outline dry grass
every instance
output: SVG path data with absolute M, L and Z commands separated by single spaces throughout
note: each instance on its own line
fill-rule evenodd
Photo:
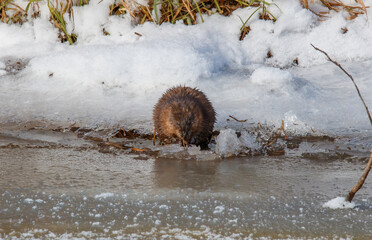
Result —
M 39 7 L 39 2 L 43 0 L 29 0 L 29 1 L 25 9 L 24 9 L 15 3 L 14 4 L 14 0 L 0 0 L 0 22 L 5 23 L 12 24 L 10 23 L 17 24 L 22 24 L 27 21 L 28 15 L 32 18 L 36 18 L 40 16 Z
M 13 0 L 0 0 L 0 13 L 1 17 L 0 19 L 2 23 L 18 23 L 22 24 L 26 19 L 27 15 L 26 11 L 22 8 L 19 5 L 15 4 Z
M 70 34 L 67 30 L 66 23 L 66 22 L 64 18 L 65 13 L 68 13 L 70 19 L 73 19 L 73 7 L 72 0 L 65 0 L 67 1 L 59 0 L 55 0 L 54 3 L 48 0 L 48 6 L 51 16 L 49 21 L 53 22 L 54 26 L 59 29 L 60 32 L 59 37 L 62 43 L 63 42 L 68 41 L 71 46 L 77 39 L 77 35 L 71 32 Z
M 334 11 L 338 12 L 342 10 L 348 11 L 349 15 L 346 19 L 351 20 L 357 17 L 362 14 L 367 14 L 367 8 L 364 3 L 363 0 L 354 0 L 359 4 L 352 5 L 348 5 L 344 4 L 341 0 L 319 0 L 322 4 L 324 6 L 328 8 L 328 11 L 324 12 L 314 12 L 309 5 L 314 4 L 314 0 L 300 0 L 303 5 L 306 9 L 308 9 L 321 18 L 319 19 L 321 20 L 325 18 L 326 18 L 330 11 Z
M 194 0 L 166 0 L 162 1 L 156 0 L 149 0 L 147 5 L 142 5 L 133 0 L 119 0 L 110 7 L 110 15 L 116 15 L 129 14 L 135 23 L 142 24 L 147 21 L 153 22 L 159 24 L 166 22 L 174 23 L 179 20 L 183 20 L 184 24 L 191 25 L 197 24 L 199 16 L 201 22 L 204 22 L 202 14 L 210 15 L 215 13 L 226 16 L 230 16 L 232 12 L 239 8 L 254 7 L 262 10 L 260 16 L 262 19 L 271 20 L 273 19 L 272 14 L 268 12 L 266 7 L 270 4 L 262 0 L 202 0 L 198 1 Z
M 244 22 L 241 18 L 242 23 L 240 39 L 242 41 L 250 29 L 247 25 L 248 22 L 254 14 L 259 14 L 260 19 L 276 21 L 275 17 L 267 8 L 271 4 L 263 0 L 193 0 L 165 0 L 161 1 L 157 0 L 149 0 L 147 5 L 142 5 L 133 0 L 119 0 L 110 6 L 110 15 L 118 15 L 129 14 L 135 24 L 142 24 L 148 21 L 153 22 L 160 25 L 165 22 L 168 22 L 173 24 L 177 21 L 181 20 L 187 25 L 196 25 L 199 21 L 204 22 L 203 15 L 219 14 L 225 16 L 230 16 L 236 9 L 249 7 L 256 8 L 250 16 Z

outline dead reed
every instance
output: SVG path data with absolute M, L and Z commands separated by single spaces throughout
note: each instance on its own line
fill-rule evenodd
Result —
M 0 21 L 3 23 L 18 23 L 22 24 L 25 20 L 27 15 L 26 11 L 18 5 L 12 0 L 0 0 Z
M 66 22 L 64 18 L 65 13 L 68 13 L 69 18 L 73 20 L 73 15 L 72 0 L 65 0 L 67 1 L 59 0 L 55 0 L 54 3 L 48 0 L 48 6 L 51 16 L 49 21 L 53 22 L 54 26 L 59 29 L 60 33 L 59 32 L 59 37 L 62 43 L 63 42 L 68 41 L 71 46 L 77 39 L 77 35 L 73 33 L 69 33 L 67 30 Z
M 161 1 L 157 0 L 149 0 L 147 5 L 140 4 L 133 0 L 117 0 L 110 8 L 110 15 L 120 15 L 128 13 L 133 18 L 135 22 L 141 24 L 147 21 L 153 22 L 160 24 L 167 22 L 174 23 L 179 20 L 183 20 L 184 24 L 191 25 L 197 24 L 198 15 L 202 23 L 204 20 L 202 14 L 210 15 L 215 13 L 226 16 L 230 16 L 234 10 L 239 8 L 254 7 L 262 10 L 260 18 L 268 20 L 269 19 L 275 18 L 266 8 L 271 4 L 263 0 L 202 0 L 198 1 L 194 0 L 165 0 Z
M 320 12 L 314 12 L 309 5 L 314 3 L 314 0 L 300 0 L 303 6 L 311 11 L 315 14 L 320 17 L 320 20 L 325 19 L 330 12 L 330 11 L 334 11 L 338 12 L 342 10 L 348 11 L 349 15 L 346 20 L 351 20 L 357 17 L 362 14 L 367 14 L 367 8 L 364 3 L 363 0 L 354 0 L 359 4 L 349 5 L 345 4 L 340 0 L 320 0 L 320 1 L 324 7 L 328 8 L 328 11 Z

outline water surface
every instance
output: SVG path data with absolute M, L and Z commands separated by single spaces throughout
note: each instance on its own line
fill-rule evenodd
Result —
M 312 145 L 312 152 L 300 152 L 300 148 L 289 151 L 283 156 L 250 156 L 208 160 L 187 159 L 188 151 L 177 152 L 178 147 L 160 147 L 170 152 L 165 156 L 156 152 L 150 153 L 111 148 L 103 152 L 95 143 L 68 132 L 31 131 L 17 135 L 14 131 L 0 136 L 0 238 L 29 238 L 54 239 L 77 238 L 91 239 L 152 238 L 220 239 L 229 237 L 235 239 L 245 238 L 250 239 L 304 238 L 319 239 L 339 238 L 372 239 L 372 186 L 369 179 L 355 197 L 356 208 L 334 210 L 321 206 L 326 202 L 338 196 L 345 196 L 357 181 L 367 161 L 367 155 L 352 149 L 343 155 L 335 150 L 324 150 L 327 146 L 332 149 L 330 142 L 301 143 L 302 147 Z M 138 146 L 150 146 L 151 141 L 146 140 L 134 142 Z

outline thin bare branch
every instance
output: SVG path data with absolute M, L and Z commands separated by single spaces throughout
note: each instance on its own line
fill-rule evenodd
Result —
M 352 190 L 350 191 L 345 200 L 351 202 L 353 198 L 356 193 L 363 185 L 371 169 L 372 165 L 372 147 L 370 150 L 370 155 L 369 160 L 363 172 L 363 173 L 358 182 Z M 372 126 L 372 119 L 367 106 L 365 103 L 364 99 L 362 97 L 358 87 L 355 82 L 352 76 L 337 62 L 331 59 L 328 54 L 324 51 L 316 47 L 312 44 L 310 45 L 316 50 L 321 52 L 327 56 L 328 60 L 335 64 L 336 65 L 351 79 L 366 110 Z
M 352 81 L 362 102 L 365 108 L 371 124 L 372 126 L 372 118 L 368 108 L 362 96 L 361 95 L 360 91 L 352 76 L 336 61 L 335 61 L 332 59 L 330 57 L 326 52 L 316 47 L 312 44 L 311 45 L 314 49 L 323 53 L 324 54 L 325 54 L 329 61 L 333 63 L 341 69 Z
M 240 120 L 231 115 L 228 116 L 238 122 L 245 122 L 249 119 L 241 120 Z
M 372 165 L 372 147 L 370 150 L 370 155 L 369 160 L 365 168 L 363 173 L 355 187 L 350 191 L 346 198 L 346 202 L 347 201 L 351 202 L 353 198 L 356 193 L 363 185 L 371 169 Z

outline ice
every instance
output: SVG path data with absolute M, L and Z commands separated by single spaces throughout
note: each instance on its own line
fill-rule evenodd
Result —
M 237 155 L 240 151 L 241 147 L 241 143 L 238 138 L 235 131 L 232 129 L 222 129 L 216 140 L 216 153 L 224 157 L 228 157 L 230 156 Z
M 190 146 L 187 150 L 187 152 L 191 155 L 189 156 L 193 156 L 199 161 L 207 161 L 218 160 L 219 158 L 219 157 L 215 152 L 210 150 L 208 151 L 203 150 L 202 152 L 200 149 L 200 147 L 192 146 Z
M 216 206 L 214 212 L 212 213 L 217 214 L 222 213 L 225 209 L 225 207 L 223 206 Z
M 24 198 L 24 202 L 28 204 L 32 204 L 34 201 L 34 200 L 30 198 L 26 198 L 25 200 Z
M 179 146 L 178 144 L 170 144 L 172 145 L 167 145 L 155 148 L 155 149 L 160 151 L 158 157 L 161 158 L 171 158 L 189 160 L 206 161 L 210 161 L 219 160 L 220 158 L 221 157 L 212 150 L 205 150 L 201 151 L 199 146 L 191 145 L 188 147 Z
M 304 122 L 299 119 L 293 112 L 294 111 L 289 111 L 284 114 L 284 127 L 285 129 L 289 129 L 292 132 L 296 132 L 297 134 L 304 135 L 307 133 L 313 132 L 312 131 L 312 130 L 310 126 L 309 126 Z
M 95 195 L 96 200 L 98 198 L 106 199 L 104 198 L 109 198 L 114 196 L 114 193 L 112 193 L 106 192 L 108 193 L 103 193 Z
M 332 199 L 325 203 L 323 205 L 324 208 L 339 209 L 351 209 L 355 207 L 355 203 L 354 202 L 350 202 L 346 201 L 344 197 L 337 197 L 333 199 Z
M 164 209 L 168 210 L 169 208 L 169 206 L 165 205 L 160 205 L 159 207 L 160 209 Z
M 216 139 L 216 153 L 223 157 L 230 157 L 235 155 L 239 155 L 239 153 L 246 153 L 258 150 L 262 148 L 262 144 L 257 141 L 257 137 L 253 134 L 243 130 L 238 138 L 236 131 L 230 128 L 221 130 L 219 134 Z
M 246 131 L 243 131 L 241 134 L 241 136 L 239 138 L 241 145 L 251 150 L 257 150 L 261 147 L 259 143 L 257 142 L 256 137 L 255 135 L 251 134 Z

